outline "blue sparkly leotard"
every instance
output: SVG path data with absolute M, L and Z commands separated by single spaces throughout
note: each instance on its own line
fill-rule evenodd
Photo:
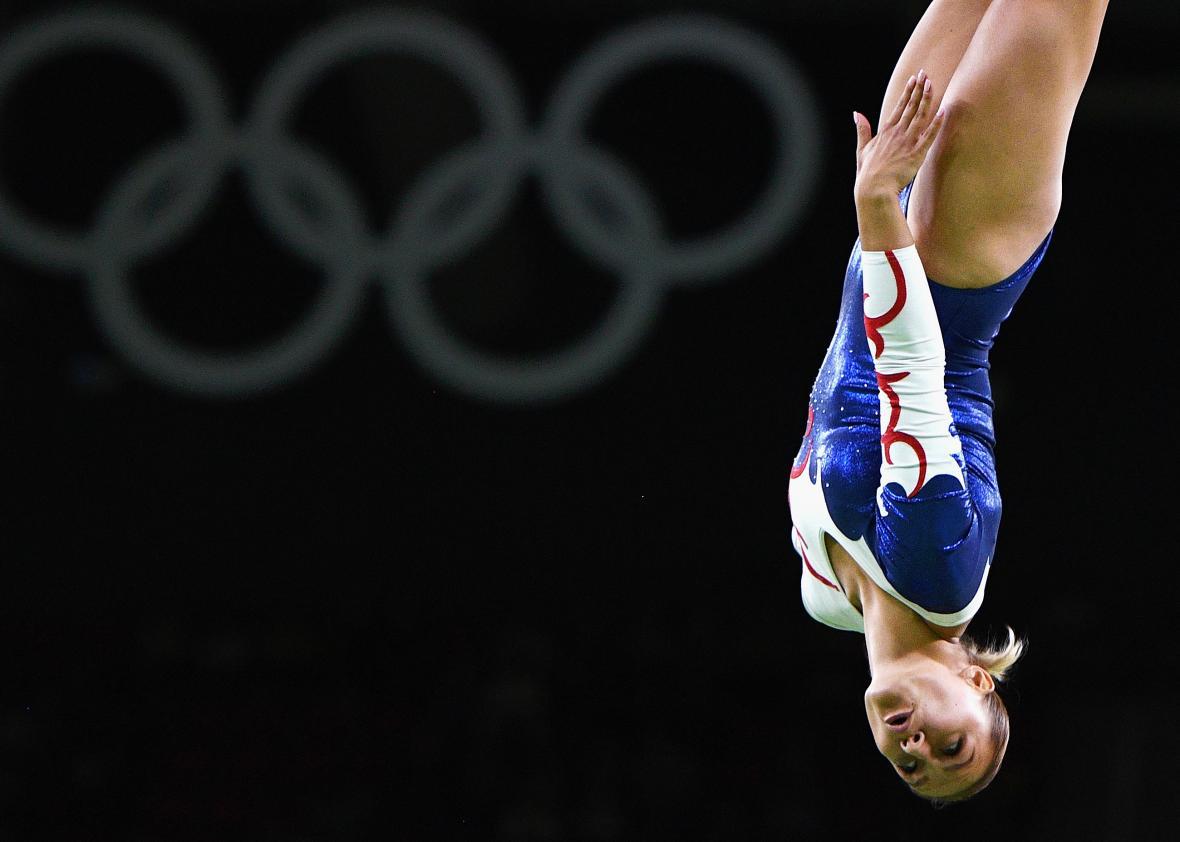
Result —
M 1042 260 L 1051 238 L 1051 232 L 1024 265 L 1007 279 L 983 289 L 955 289 L 928 281 L 945 349 L 945 394 L 953 422 L 949 431 L 961 444 L 961 456 L 956 453 L 963 481 L 948 475 L 934 476 L 910 496 L 897 484 L 883 483 L 880 382 L 866 333 L 862 252 L 857 240 L 846 271 L 839 322 L 811 393 L 807 428 L 791 472 L 792 541 L 803 562 L 801 588 L 804 606 L 815 619 L 833 627 L 863 632 L 863 618 L 844 595 L 828 558 L 824 540 L 826 534 L 841 545 L 876 584 L 936 625 L 955 626 L 970 620 L 982 602 L 1001 514 L 1001 501 L 996 478 L 988 355 L 997 333 Z M 909 187 L 901 195 L 903 212 L 908 207 Z

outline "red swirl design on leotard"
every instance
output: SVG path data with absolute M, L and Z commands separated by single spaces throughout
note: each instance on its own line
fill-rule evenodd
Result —
M 864 320 L 867 338 L 875 345 L 874 359 L 879 358 L 885 347 L 885 342 L 880 332 L 880 328 L 889 324 L 900 314 L 906 303 L 907 293 L 903 271 L 893 252 L 886 249 L 885 254 L 893 273 L 897 291 L 894 304 L 885 314 L 875 317 L 864 316 Z M 864 293 L 862 298 L 866 301 L 869 297 L 868 293 Z
M 900 443 L 907 445 L 915 452 L 919 462 L 919 476 L 914 490 L 908 494 L 910 498 L 914 497 L 924 485 L 927 468 L 927 457 L 921 444 L 915 436 L 895 430 L 901 414 L 900 398 L 890 385 L 908 376 L 910 372 L 901 372 L 884 376 L 879 371 L 876 375 L 879 389 L 888 397 L 891 409 L 890 419 L 881 438 L 885 461 L 891 465 L 890 449 L 893 444 Z
M 892 444 L 901 443 L 910 447 L 917 456 L 919 464 L 919 476 L 915 487 L 908 497 L 913 498 L 924 485 L 927 468 L 927 457 L 921 444 L 915 436 L 895 430 L 901 414 L 900 398 L 890 385 L 909 376 L 910 372 L 902 372 L 886 375 L 877 372 L 877 381 L 880 391 L 886 395 L 891 407 L 890 419 L 881 438 L 884 458 L 889 465 L 893 464 L 890 454 Z M 893 251 L 885 250 L 885 255 L 892 271 L 896 287 L 896 298 L 892 307 L 883 315 L 876 317 L 865 315 L 864 320 L 867 338 L 875 345 L 874 359 L 879 358 L 887 345 L 879 330 L 893 321 L 903 311 L 907 298 L 907 290 L 903 271 Z M 863 294 L 866 301 L 869 297 L 868 293 Z
M 806 568 L 813 577 L 828 587 L 836 590 L 840 590 L 837 586 L 816 571 L 812 566 L 805 551 L 808 546 L 802 535 L 796 526 L 794 532 L 800 543 L 800 553 Z
M 802 458 L 797 465 L 793 467 L 790 473 L 790 478 L 795 479 L 802 475 L 807 467 L 813 445 L 813 441 L 811 436 L 814 420 L 814 410 L 813 406 L 809 405 L 807 426 L 803 435 L 807 446 Z

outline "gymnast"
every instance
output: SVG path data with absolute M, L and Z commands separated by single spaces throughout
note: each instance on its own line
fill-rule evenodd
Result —
M 1108 0 L 933 0 L 912 35 L 889 82 L 876 135 L 865 115 L 854 113 L 857 138 L 854 196 L 859 235 L 846 271 L 839 322 L 811 393 L 805 436 L 790 472 L 792 543 L 802 558 L 801 593 L 806 611 L 821 624 L 864 634 L 871 678 L 863 700 L 875 746 L 914 793 L 939 804 L 973 797 L 993 780 L 1008 748 L 1009 716 L 997 688 L 1025 648 L 1009 627 L 1003 643 L 978 642 L 965 633 L 983 600 L 1002 512 L 996 476 L 988 354 L 999 329 L 1046 253 L 1061 203 L 1063 166 L 1069 129 L 1094 57 Z

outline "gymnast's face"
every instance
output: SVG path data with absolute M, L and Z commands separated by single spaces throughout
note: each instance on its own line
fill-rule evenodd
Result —
M 994 690 L 994 683 L 987 671 L 974 665 L 961 669 L 929 661 L 918 666 L 875 676 L 865 695 L 866 712 L 877 748 L 892 764 L 896 773 L 918 794 L 927 798 L 947 797 L 967 789 L 984 774 L 992 760 L 996 749 L 991 736 L 991 718 L 986 703 L 986 695 Z

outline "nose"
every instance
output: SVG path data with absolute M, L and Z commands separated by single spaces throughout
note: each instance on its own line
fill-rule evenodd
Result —
M 909 754 L 918 755 L 925 755 L 927 747 L 923 732 L 918 730 L 902 738 L 901 745 L 902 750 Z

